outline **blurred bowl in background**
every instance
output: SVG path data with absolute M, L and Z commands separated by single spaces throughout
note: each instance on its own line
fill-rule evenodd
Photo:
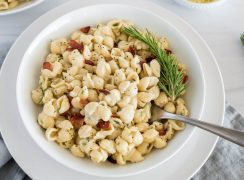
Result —
M 206 9 L 215 7 L 222 4 L 222 3 L 226 1 L 227 0 L 214 0 L 211 2 L 196 2 L 198 1 L 200 0 L 196 0 L 196 1 L 195 3 L 194 0 L 173 0 L 176 2 L 180 4 L 190 8 L 201 9 Z
M 22 3 L 15 7 L 11 9 L 0 11 L 0 16 L 9 15 L 24 11 L 31 8 L 36 6 L 44 1 L 45 0 L 30 0 L 32 1 Z

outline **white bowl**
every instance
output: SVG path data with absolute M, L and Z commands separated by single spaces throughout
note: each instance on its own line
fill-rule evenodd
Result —
M 3 11 L 0 11 L 0 16 L 14 14 L 19 12 L 24 11 L 35 6 L 36 6 L 44 1 L 45 0 L 33 0 L 25 3 L 23 3 L 12 9 Z
M 59 18 L 43 29 L 41 33 L 36 35 L 25 54 L 23 58 L 19 69 L 17 81 L 16 92 L 19 111 L 26 128 L 30 135 L 34 140 L 48 155 L 67 167 L 72 169 L 78 171 L 92 175 L 104 177 L 119 177 L 137 174 L 148 170 L 159 165 L 167 160 L 183 147 L 184 143 L 188 140 L 192 133 L 194 128 L 190 126 L 186 126 L 185 130 L 179 133 L 170 141 L 165 149 L 159 150 L 155 150 L 145 157 L 145 161 L 135 164 L 130 164 L 123 166 L 116 165 L 109 163 L 96 164 L 86 157 L 82 159 L 74 157 L 71 153 L 52 142 L 48 142 L 45 137 L 43 132 L 37 122 L 37 116 L 40 111 L 40 107 L 38 107 L 32 102 L 31 95 L 31 90 L 35 88 L 38 84 L 38 80 L 40 73 L 40 68 L 43 61 L 48 52 L 49 46 L 51 40 L 60 37 L 68 37 L 74 30 L 87 25 L 91 25 L 117 18 L 119 18 L 133 21 L 138 26 L 142 28 L 147 28 L 154 33 L 161 36 L 166 36 L 170 41 L 172 49 L 182 60 L 188 67 L 189 79 L 189 86 L 185 97 L 192 117 L 201 118 L 202 111 L 204 106 L 205 92 L 204 79 L 200 62 L 198 56 L 185 35 L 180 32 L 171 24 L 167 20 L 162 18 L 147 10 L 128 5 L 116 4 L 107 4 L 105 5 L 95 5 L 82 8 L 71 12 Z

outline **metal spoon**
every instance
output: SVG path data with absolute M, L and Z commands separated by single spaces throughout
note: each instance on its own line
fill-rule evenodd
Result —
M 244 132 L 237 130 L 232 129 L 223 127 L 217 125 L 191 118 L 183 116 L 170 113 L 165 111 L 154 105 L 152 107 L 152 116 L 149 122 L 157 121 L 161 121 L 167 119 L 169 119 L 181 121 L 198 127 L 208 131 L 217 135 L 234 143 L 244 147 Z

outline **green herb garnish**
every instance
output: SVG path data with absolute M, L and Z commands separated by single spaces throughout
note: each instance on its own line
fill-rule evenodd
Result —
M 121 31 L 126 34 L 134 38 L 139 40 L 149 46 L 149 49 L 151 53 L 155 56 L 161 67 L 161 69 L 159 81 L 158 85 L 160 89 L 164 91 L 172 100 L 173 101 L 182 94 L 185 89 L 186 89 L 186 85 L 183 80 L 184 76 L 182 71 L 180 70 L 176 61 L 176 59 L 173 55 L 169 54 L 167 54 L 167 52 L 161 48 L 160 44 L 152 34 L 147 30 L 146 31 L 145 36 L 134 27 L 132 26 L 129 27 L 123 27 Z

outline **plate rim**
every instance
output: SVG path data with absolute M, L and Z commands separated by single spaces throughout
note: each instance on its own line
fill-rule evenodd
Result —
M 99 177 L 115 177 L 113 178 L 131 176 L 143 173 L 151 170 L 152 169 L 157 167 L 164 163 L 170 159 L 181 150 L 191 137 L 196 127 L 187 125 L 188 129 L 191 128 L 189 134 L 187 134 L 187 136 L 179 146 L 178 148 L 174 150 L 171 154 L 161 161 L 154 164 L 143 169 L 138 170 L 134 172 L 131 170 L 125 174 L 121 174 L 117 175 L 116 173 L 106 174 L 99 172 L 95 172 L 91 171 L 87 172 L 80 170 L 69 165 L 67 165 L 62 161 L 61 161 L 59 157 L 51 156 L 49 152 L 43 148 L 40 144 L 37 143 L 36 139 L 31 136 L 31 133 L 26 125 L 26 122 L 23 121 L 23 123 L 27 132 L 28 132 L 30 136 L 33 140 L 39 147 L 43 151 L 49 156 L 56 161 L 57 161 L 65 166 L 70 169 L 86 174 Z M 206 93 L 206 88 L 204 75 L 202 67 L 199 56 L 194 48 L 191 43 L 184 34 L 180 32 L 177 28 L 166 19 L 162 17 L 163 21 L 165 21 L 165 23 L 170 25 L 178 33 L 182 36 L 192 49 L 193 52 L 197 58 L 197 60 L 200 65 L 199 69 L 200 69 L 201 73 L 203 88 L 203 95 L 202 102 L 199 114 L 197 118 L 201 118 L 204 110 Z M 84 9 L 82 8 L 89 8 L 95 5 L 93 5 L 92 3 L 92 5 L 88 5 L 86 6 L 80 7 L 71 11 L 65 12 L 64 14 L 53 21 L 47 23 L 48 26 L 53 23 L 57 20 L 59 21 L 62 17 L 74 12 L 75 11 L 79 11 Z M 20 83 L 18 83 L 19 74 L 23 72 L 22 66 L 22 62 L 20 62 L 19 68 L 17 74 L 16 90 L 17 106 L 20 107 L 20 102 L 18 96 L 18 85 L 20 88 Z M 111 6 L 118 5 L 125 6 L 125 7 L 129 6 L 136 9 L 140 9 L 142 11 L 146 10 L 144 11 L 152 12 L 147 9 L 135 6 L 129 5 L 124 3 L 120 4 L 114 3 L 109 3 L 105 5 Z M 23 59 L 28 53 L 29 45 L 26 50 L 23 54 Z M 38 36 L 43 32 L 43 28 L 42 30 L 38 30 L 37 35 Z M 102 3 L 101 4 L 97 4 L 94 6 L 103 6 L 104 4 Z M 21 114 L 24 113 L 19 111 L 20 117 L 25 117 Z M 35 41 L 36 37 L 29 42 L 32 43 Z M 41 19 L 37 19 L 34 23 L 39 23 L 37 22 Z M 49 14 L 44 14 L 45 18 Z M 157 13 L 153 15 L 157 16 Z M 31 26 L 33 30 L 34 27 Z
M 172 14 L 180 20 L 187 25 L 188 25 L 188 29 L 190 27 L 191 30 L 195 31 L 196 35 L 198 35 L 198 39 L 199 37 L 208 49 L 209 51 L 212 55 L 215 62 L 215 64 L 218 70 L 219 71 L 219 68 L 217 65 L 216 60 L 213 55 L 213 54 L 208 46 L 206 46 L 206 43 L 192 27 L 187 23 L 183 20 L 177 16 L 175 15 L 171 12 L 169 13 Z M 1 72 L 0 77 L 2 74 L 4 68 L 5 70 L 5 65 L 9 55 L 12 51 L 21 38 L 23 34 L 22 32 L 22 35 L 16 40 L 14 44 L 11 48 L 7 56 L 6 55 L 6 59 L 3 64 L 1 70 Z M 57 8 L 61 8 L 61 6 L 63 7 L 67 4 L 71 4 L 76 1 L 72 1 L 67 3 L 66 3 L 58 7 L 53 10 L 50 10 L 53 12 L 59 9 Z M 216 138 L 214 145 L 212 148 L 212 149 L 209 154 L 210 155 L 216 143 L 218 138 Z M 223 88 L 223 80 L 219 72 L 219 73 L 221 79 L 222 79 L 221 84 L 222 82 L 222 90 Z M 170 11 L 161 7 L 159 8 L 163 9 L 164 9 L 164 10 L 169 12 Z M 155 6 L 155 4 L 153 3 L 149 3 L 152 7 L 152 5 Z M 30 26 L 31 27 L 33 23 L 26 29 L 27 30 L 28 30 Z M 223 102 L 224 100 L 224 94 L 222 91 L 223 95 Z M 222 117 L 222 121 L 221 123 L 223 122 L 223 118 Z M 201 166 L 197 169 L 198 170 Z M 104 3 L 105 2 L 101 3 L 104 4 Z M 207 156 L 206 159 L 208 158 Z M 202 163 L 203 164 L 205 161 Z M 106 2 L 108 2 L 107 0 Z M 24 32 L 26 32 L 25 30 Z M 8 144 L 7 142 L 6 144 Z M 28 172 L 27 170 L 26 172 Z M 128 4 L 128 1 L 127 2 Z

